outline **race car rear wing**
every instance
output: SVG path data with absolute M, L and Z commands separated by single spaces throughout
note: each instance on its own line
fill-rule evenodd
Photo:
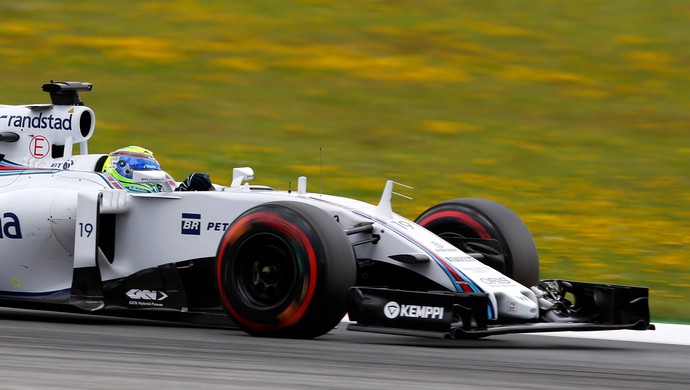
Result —
M 555 300 L 549 300 L 553 305 L 541 308 L 540 319 L 532 322 L 519 322 L 507 320 L 488 321 L 488 294 L 478 293 L 424 292 L 362 287 L 354 287 L 350 289 L 348 300 L 348 316 L 354 323 L 349 325 L 347 330 L 441 338 L 457 338 L 470 339 L 502 334 L 569 331 L 617 330 L 621 329 L 644 330 L 655 328 L 650 323 L 648 288 L 587 283 L 558 280 L 542 281 L 557 289 L 560 296 Z

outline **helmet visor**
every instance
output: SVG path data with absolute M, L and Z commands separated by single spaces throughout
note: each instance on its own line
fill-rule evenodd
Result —
M 121 156 L 116 163 L 115 169 L 120 175 L 128 179 L 132 179 L 133 171 L 148 170 L 160 170 L 160 165 L 156 160 L 148 158 L 141 157 L 127 156 Z

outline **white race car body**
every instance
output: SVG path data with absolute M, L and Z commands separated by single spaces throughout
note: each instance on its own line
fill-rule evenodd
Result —
M 252 190 L 247 186 L 236 188 L 221 187 L 217 192 L 168 192 L 145 194 L 132 194 L 123 189 L 111 188 L 116 185 L 102 173 L 38 168 L 34 169 L 5 169 L 0 177 L 0 204 L 14 206 L 3 207 L 0 222 L 3 226 L 1 263 L 7 277 L 0 280 L 0 294 L 36 296 L 54 296 L 71 288 L 77 238 L 87 241 L 92 237 L 95 242 L 96 210 L 84 217 L 78 215 L 80 199 L 95 208 L 95 197 L 102 196 L 99 213 L 116 215 L 115 242 L 116 251 L 110 262 L 101 256 L 98 265 L 103 281 L 123 278 L 145 269 L 194 259 L 214 257 L 224 232 L 241 213 L 257 205 L 269 202 L 288 200 L 313 204 L 339 218 L 344 230 L 352 228 L 359 224 L 373 223 L 373 230 L 381 232 L 378 244 L 357 247 L 357 256 L 410 268 L 452 291 L 463 291 L 458 282 L 470 283 L 471 291 L 489 293 L 493 320 L 501 309 L 507 316 L 529 319 L 538 317 L 537 299 L 532 291 L 456 248 L 417 224 L 396 214 L 377 215 L 375 206 L 351 199 L 317 194 L 263 190 Z M 422 253 L 434 260 L 421 265 L 399 263 L 388 256 L 406 253 Z M 95 259 L 84 259 L 83 265 L 91 265 Z M 453 273 L 467 277 L 456 282 Z M 352 234 L 353 242 L 362 238 Z M 72 161 L 79 161 L 80 156 L 73 156 Z
M 516 331 L 530 331 L 523 324 L 542 324 L 546 305 L 544 290 L 524 286 L 505 274 L 483 263 L 481 254 L 467 252 L 419 224 L 392 212 L 391 201 L 394 183 L 388 180 L 378 206 L 347 198 L 307 192 L 306 178 L 300 178 L 296 191 L 278 191 L 263 187 L 253 187 L 246 183 L 254 175 L 250 168 L 236 168 L 229 186 L 215 184 L 215 191 L 174 191 L 178 184 L 163 172 L 135 172 L 135 180 L 159 184 L 163 191 L 155 193 L 133 193 L 126 190 L 111 176 L 101 171 L 105 154 L 89 154 L 87 142 L 95 130 L 94 111 L 78 103 L 78 95 L 63 86 L 71 100 L 66 103 L 54 83 L 44 87 L 54 98 L 54 105 L 22 106 L 0 106 L 0 297 L 11 305 L 22 307 L 22 302 L 47 303 L 52 310 L 61 305 L 99 312 L 115 309 L 127 311 L 155 310 L 179 312 L 199 311 L 219 298 L 200 299 L 190 290 L 204 290 L 204 294 L 218 294 L 212 289 L 199 286 L 213 284 L 215 277 L 208 273 L 194 274 L 186 270 L 207 262 L 220 281 L 221 261 L 228 230 L 246 213 L 265 204 L 307 204 L 322 211 L 337 223 L 352 246 L 358 269 L 357 284 L 367 281 L 367 263 L 380 272 L 408 274 L 431 287 L 390 285 L 382 286 L 379 280 L 351 293 L 360 296 L 359 303 L 349 304 L 350 316 L 361 319 L 355 330 L 391 331 L 407 329 L 406 333 L 427 329 L 423 321 L 442 321 L 451 325 L 442 333 L 456 336 L 471 335 L 479 322 L 477 337 L 490 334 L 490 324 L 523 323 Z M 481 298 L 482 309 L 473 308 L 464 323 L 450 313 L 458 303 L 436 305 L 433 297 L 405 305 L 388 298 L 376 308 L 384 322 L 360 305 L 368 294 L 377 295 L 367 287 L 382 287 L 401 298 L 411 291 L 442 291 L 459 299 L 469 296 Z M 223 292 L 221 297 L 232 318 L 252 334 L 262 330 L 237 312 Z M 600 328 L 606 325 L 612 328 L 648 328 L 648 316 L 642 314 L 625 323 L 595 324 Z M 403 317 L 414 320 L 400 325 L 386 323 Z M 636 300 L 646 293 L 646 289 L 633 295 Z M 85 84 L 79 84 L 74 90 L 86 90 Z M 396 295 L 401 286 L 410 291 Z M 553 328 L 562 331 L 563 322 Z M 81 154 L 73 153 L 78 144 Z M 453 327 L 463 329 L 453 334 Z

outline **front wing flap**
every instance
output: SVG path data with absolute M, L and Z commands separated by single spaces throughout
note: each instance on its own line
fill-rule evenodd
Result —
M 551 294 L 557 298 L 550 297 L 541 306 L 540 319 L 532 322 L 517 322 L 509 320 L 488 321 L 489 297 L 484 293 L 423 292 L 381 288 L 351 287 L 348 298 L 348 314 L 351 322 L 347 330 L 444 338 L 478 338 L 500 334 L 569 331 L 617 330 L 622 329 L 644 330 L 651 329 L 648 302 L 648 292 L 647 288 L 552 280 L 540 282 L 552 288 Z

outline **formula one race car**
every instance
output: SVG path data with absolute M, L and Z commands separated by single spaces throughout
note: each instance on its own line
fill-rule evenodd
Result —
M 506 333 L 574 330 L 651 329 L 647 288 L 555 280 L 539 281 L 538 256 L 533 239 L 522 221 L 508 208 L 486 199 L 457 198 L 431 207 L 413 222 L 392 212 L 391 203 L 395 182 L 387 181 L 377 206 L 347 198 L 307 192 L 307 179 L 300 176 L 296 190 L 281 191 L 246 183 L 254 177 L 251 168 L 235 168 L 230 186 L 214 184 L 206 191 L 176 191 L 179 184 L 162 170 L 132 170 L 132 181 L 157 185 L 158 192 L 130 192 L 101 168 L 108 155 L 89 153 L 87 142 L 95 131 L 95 113 L 81 102 L 79 92 L 92 90 L 91 83 L 53 82 L 43 85 L 53 104 L 0 107 L 0 306 L 121 316 L 238 327 L 255 336 L 310 338 L 326 334 L 348 313 L 351 330 L 440 337 L 473 338 Z

